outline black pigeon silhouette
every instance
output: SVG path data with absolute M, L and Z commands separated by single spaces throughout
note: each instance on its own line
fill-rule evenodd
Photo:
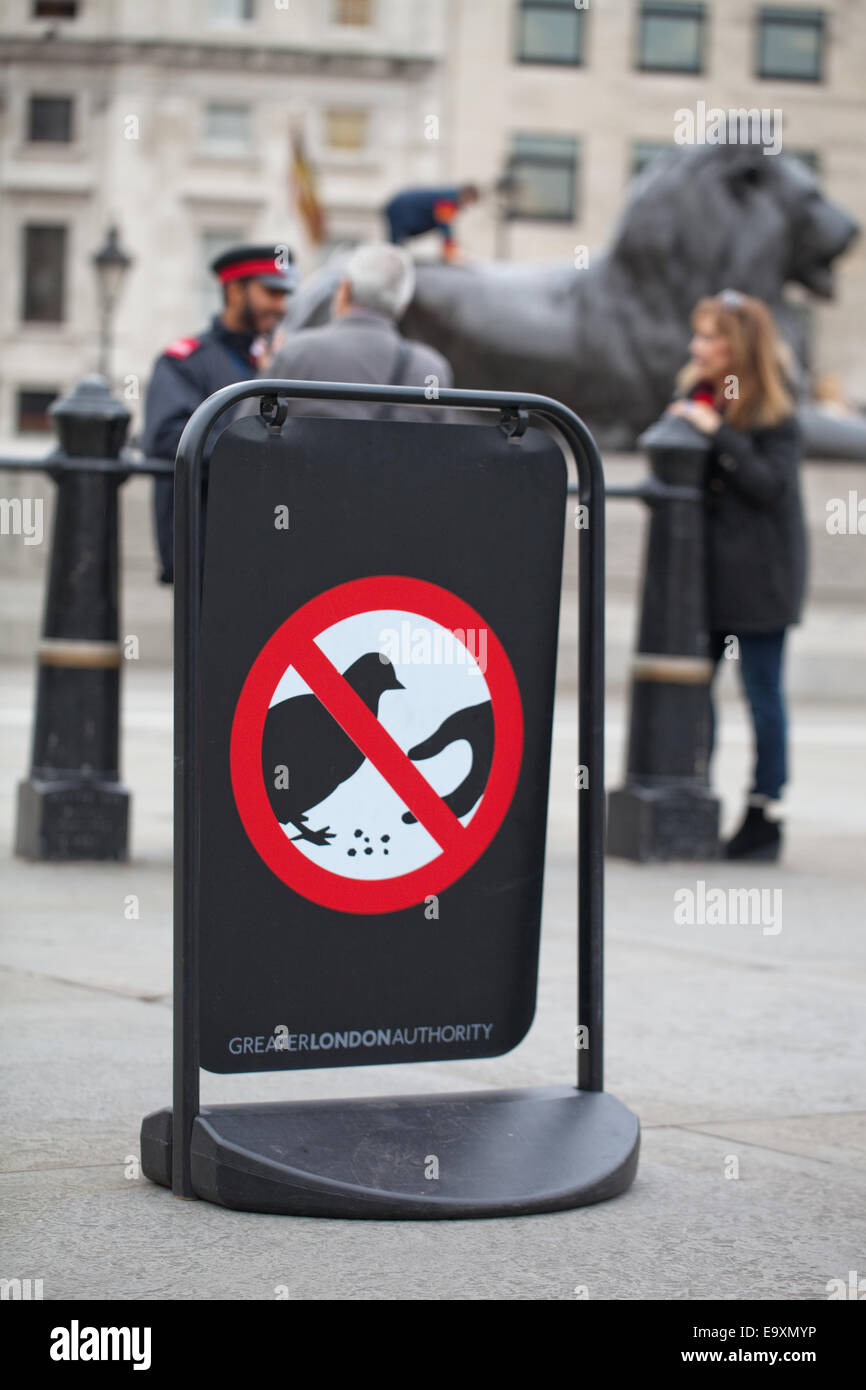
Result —
M 446 718 L 436 731 L 426 739 L 409 750 L 408 757 L 414 761 L 423 760 L 434 756 L 452 743 L 461 740 L 469 741 L 472 752 L 472 765 L 465 779 L 451 792 L 442 798 L 458 819 L 472 809 L 484 791 L 492 763 L 494 743 L 494 726 L 491 702 L 487 701 L 463 709 Z M 416 818 L 408 810 L 401 818 L 407 824 L 415 822 Z
M 308 827 L 305 812 L 320 803 L 361 767 L 365 757 L 316 696 L 310 694 L 292 697 L 271 707 L 267 714 L 262 744 L 262 769 L 271 807 L 280 824 L 292 824 L 301 832 L 292 838 L 305 840 L 325 847 L 335 834 L 327 826 L 315 831 Z M 404 689 L 390 662 L 375 652 L 363 655 L 341 674 L 375 716 L 380 699 L 386 691 Z M 280 768 L 288 769 L 288 787 L 277 786 Z

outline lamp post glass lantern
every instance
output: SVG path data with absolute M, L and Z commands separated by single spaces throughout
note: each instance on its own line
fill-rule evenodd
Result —
M 114 308 L 124 278 L 133 261 L 120 244 L 118 228 L 113 224 L 108 230 L 105 243 L 91 258 L 96 272 L 100 312 L 100 342 L 98 372 L 108 379 L 111 353 Z

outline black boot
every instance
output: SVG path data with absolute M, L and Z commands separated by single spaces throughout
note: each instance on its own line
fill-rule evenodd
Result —
M 782 839 L 780 822 L 766 818 L 767 798 L 750 798 L 744 821 L 735 835 L 725 846 L 725 857 L 729 859 L 742 859 L 772 861 L 778 859 L 781 849 Z

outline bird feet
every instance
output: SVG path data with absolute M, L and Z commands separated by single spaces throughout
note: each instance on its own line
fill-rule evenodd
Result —
M 301 840 L 305 840 L 320 847 L 326 847 L 332 839 L 336 837 L 336 832 L 331 832 L 328 826 L 322 828 L 318 830 L 311 830 L 305 825 L 299 825 L 295 822 L 301 832 L 297 836 L 291 837 L 293 841 Z

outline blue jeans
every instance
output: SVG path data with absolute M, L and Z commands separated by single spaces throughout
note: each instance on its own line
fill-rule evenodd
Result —
M 787 779 L 787 718 L 782 686 L 782 661 L 786 629 L 771 633 L 738 635 L 740 671 L 751 713 L 755 736 L 756 756 L 752 793 L 777 800 Z M 737 634 L 710 633 L 710 654 L 716 666 L 726 650 L 726 639 Z M 715 723 L 710 701 L 710 755 L 713 748 Z

